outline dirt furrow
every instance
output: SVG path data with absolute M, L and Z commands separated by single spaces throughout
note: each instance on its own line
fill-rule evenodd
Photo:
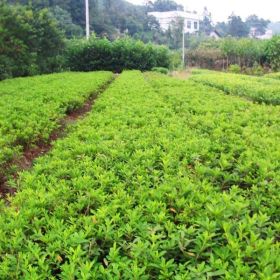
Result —
M 40 141 L 36 143 L 31 146 L 26 146 L 23 151 L 21 157 L 15 159 L 8 163 L 3 169 L 3 175 L 0 174 L 0 198 L 7 200 L 7 196 L 16 194 L 16 188 L 12 187 L 9 182 L 11 180 L 17 180 L 18 176 L 21 171 L 27 170 L 32 167 L 34 160 L 42 156 L 50 151 L 54 144 L 56 140 L 60 139 L 66 136 L 66 130 L 68 126 L 75 123 L 79 120 L 85 117 L 86 114 L 91 111 L 94 104 L 99 95 L 103 93 L 113 82 L 117 76 L 115 75 L 113 79 L 103 85 L 88 98 L 85 102 L 83 106 L 67 113 L 65 117 L 59 121 L 59 127 L 53 131 L 47 141 Z

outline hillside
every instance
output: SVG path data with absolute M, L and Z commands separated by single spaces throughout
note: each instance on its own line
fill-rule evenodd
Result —
M 150 20 L 146 14 L 145 7 L 143 6 L 137 6 L 123 0 L 113 1 L 109 0 L 93 1 L 90 1 L 90 15 L 92 30 L 98 35 L 106 35 L 110 37 L 118 36 L 118 34 L 125 34 L 134 35 L 137 33 L 151 31 Z M 69 24 L 74 28 L 81 27 L 79 28 L 84 28 L 85 23 L 84 0 L 77 0 L 73 1 L 71 0 L 65 1 L 61 0 L 47 1 L 41 1 L 35 0 L 31 1 L 23 0 L 18 1 L 12 0 L 8 0 L 8 3 L 13 4 L 18 3 L 22 5 L 29 5 L 31 4 L 33 9 L 49 8 L 55 15 L 61 26 L 65 29 L 69 28 Z

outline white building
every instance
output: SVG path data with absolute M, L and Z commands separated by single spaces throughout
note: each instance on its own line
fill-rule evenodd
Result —
M 215 30 L 213 31 L 211 31 L 208 37 L 212 38 L 213 39 L 217 40 L 221 38 L 221 35 Z
M 194 33 L 198 31 L 199 31 L 199 22 L 201 18 L 200 17 L 196 12 L 182 11 L 170 11 L 166 12 L 151 12 L 147 14 L 153 16 L 157 19 L 158 23 L 159 22 L 160 26 L 163 31 L 167 31 L 170 25 L 174 22 L 178 21 L 178 19 L 183 18 L 184 20 L 184 27 L 185 33 Z
M 261 40 L 265 40 L 270 39 L 273 37 L 273 31 L 271 30 L 266 30 L 266 33 L 262 35 L 257 36 L 256 38 Z
M 273 37 L 273 31 L 269 29 L 266 30 L 265 34 L 262 34 L 262 35 L 258 32 L 256 28 L 251 28 L 249 36 L 252 38 L 263 40 L 270 39 Z

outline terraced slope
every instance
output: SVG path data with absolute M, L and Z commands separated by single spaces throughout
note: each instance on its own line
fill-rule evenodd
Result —
M 279 211 L 280 124 L 279 111 L 275 106 L 258 105 L 234 96 L 229 96 L 208 87 L 191 82 L 179 81 L 160 75 L 148 74 L 144 77 L 140 72 L 124 72 L 98 99 L 91 114 L 72 128 L 68 137 L 56 143 L 51 153 L 39 159 L 33 169 L 21 175 L 18 194 L 11 199 L 9 208 L 0 203 L 0 279 L 236 279 L 280 279 L 280 257 L 279 238 L 280 234 Z

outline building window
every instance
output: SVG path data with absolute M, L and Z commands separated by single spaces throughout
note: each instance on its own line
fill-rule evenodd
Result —
M 198 28 L 198 22 L 194 22 L 194 29 L 197 30 Z
M 187 21 L 187 28 L 190 29 L 191 29 L 191 21 Z

